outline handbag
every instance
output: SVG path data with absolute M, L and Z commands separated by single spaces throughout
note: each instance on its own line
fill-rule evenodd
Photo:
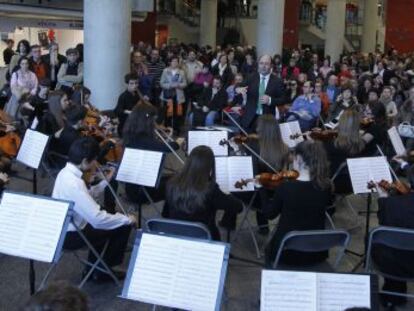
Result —
M 410 138 L 414 138 L 414 126 L 411 125 L 407 122 L 402 122 L 398 127 L 398 134 L 399 132 L 400 136 Z

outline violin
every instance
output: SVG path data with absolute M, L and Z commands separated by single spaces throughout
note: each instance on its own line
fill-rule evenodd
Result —
M 366 128 L 372 124 L 374 123 L 374 119 L 371 117 L 365 117 L 361 119 L 360 124 L 361 128 Z
M 298 133 L 291 135 L 290 134 L 290 139 L 296 139 L 302 136 L 306 137 L 306 135 L 309 135 L 312 139 L 317 140 L 328 141 L 333 139 L 337 137 L 338 136 L 338 132 L 336 130 L 328 129 L 313 128 L 312 130 L 301 134 L 302 133 Z
M 0 137 L 0 150 L 4 155 L 8 157 L 13 158 L 17 156 L 17 153 L 21 143 L 21 139 L 19 135 L 15 132 L 7 132 L 5 135 Z
M 258 138 L 257 134 L 252 134 L 248 135 L 236 135 L 229 139 L 233 142 L 238 145 L 242 145 L 248 142 L 253 139 L 258 139 Z M 228 145 L 229 144 L 229 140 L 224 139 L 219 142 L 220 146 Z
M 295 170 L 284 170 L 277 173 L 262 173 L 258 175 L 252 179 L 242 179 L 236 182 L 234 186 L 238 189 L 242 189 L 250 183 L 253 182 L 257 182 L 265 188 L 270 189 L 274 189 L 280 185 L 283 181 L 288 180 L 295 180 L 299 177 L 299 173 Z
M 379 187 L 391 195 L 404 195 L 410 193 L 411 191 L 410 187 L 405 183 L 397 180 L 391 183 L 385 180 L 381 180 L 378 184 Z M 368 182 L 368 189 L 372 189 L 376 188 L 376 184 L 374 182 L 370 182 L 369 184 Z

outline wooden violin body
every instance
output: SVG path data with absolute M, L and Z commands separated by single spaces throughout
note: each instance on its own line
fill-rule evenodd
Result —
M 299 173 L 294 170 L 285 170 L 287 171 L 282 171 L 278 173 L 262 173 L 258 175 L 253 179 L 249 179 L 245 180 L 243 179 L 235 183 L 235 188 L 241 189 L 251 182 L 257 182 L 265 188 L 269 189 L 273 189 L 279 186 L 283 181 L 288 180 L 294 180 L 299 177 Z
M 0 151 L 5 155 L 8 157 L 12 158 L 17 156 L 17 153 L 21 143 L 21 139 L 19 135 L 17 133 L 13 132 L 9 132 L 4 135 L 4 136 L 0 137 Z
M 385 180 L 381 180 L 378 184 L 377 182 L 378 187 L 379 187 L 391 195 L 404 195 L 409 193 L 412 192 L 409 186 L 403 182 L 397 180 L 391 183 Z M 368 184 L 368 188 L 371 189 L 375 188 L 375 183 L 372 182 Z
M 310 131 L 305 133 L 299 134 L 301 133 L 294 134 L 289 137 L 292 139 L 296 139 L 300 137 L 301 136 L 305 136 L 309 134 L 310 137 L 315 140 L 319 140 L 326 141 L 331 140 L 337 137 L 339 133 L 335 130 L 329 129 L 325 129 L 315 128 Z

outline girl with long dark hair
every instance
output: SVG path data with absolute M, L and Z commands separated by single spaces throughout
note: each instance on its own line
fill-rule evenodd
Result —
M 325 226 L 325 210 L 330 205 L 331 199 L 331 183 L 329 177 L 329 169 L 326 153 L 321 143 L 317 141 L 304 141 L 296 146 L 293 162 L 293 168 L 299 172 L 299 176 L 297 180 L 283 182 L 280 186 L 276 188 L 273 199 L 267 204 L 264 211 L 267 216 L 272 219 L 280 215 L 277 229 L 265 251 L 266 263 L 269 267 L 274 260 L 281 241 L 288 232 L 295 230 L 323 230 Z M 327 255 L 325 252 L 308 254 L 289 251 L 283 252 L 282 261 L 288 264 L 307 264 L 321 261 L 326 259 Z
M 220 240 L 220 234 L 216 222 L 216 212 L 221 209 L 225 211 L 221 224 L 232 230 L 235 226 L 237 213 L 242 212 L 242 203 L 231 195 L 223 193 L 216 182 L 215 177 L 215 161 L 213 152 L 208 146 L 198 146 L 192 150 L 182 170 L 171 178 L 167 184 L 166 193 L 166 203 L 164 209 L 163 216 L 169 218 L 199 222 L 204 223 L 209 229 L 214 240 Z

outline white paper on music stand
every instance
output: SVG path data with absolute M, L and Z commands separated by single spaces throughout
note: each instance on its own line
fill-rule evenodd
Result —
M 370 276 L 368 275 L 345 274 L 325 273 L 317 273 L 318 287 L 318 310 L 323 311 L 342 311 L 348 308 L 355 307 L 362 307 L 371 308 L 371 297 Z
M 207 146 L 211 148 L 215 156 L 228 156 L 228 148 L 227 144 L 220 145 L 221 140 L 228 140 L 228 131 L 188 131 L 188 153 L 190 153 L 194 148 L 198 146 L 203 145 Z
M 262 270 L 261 297 L 261 311 L 342 311 L 351 307 L 371 307 L 371 299 L 370 276 L 366 275 L 323 273 L 270 270 Z
M 397 128 L 394 126 L 388 130 L 388 134 L 393 147 L 397 155 L 404 155 L 406 152 L 406 150 L 402 141 L 401 137 L 398 132 Z
M 129 148 L 125 148 L 117 175 L 116 180 L 143 186 L 154 187 L 156 186 L 159 176 L 160 169 L 163 157 L 163 153 L 159 152 L 142 150 Z
M 359 158 L 347 159 L 347 164 L 352 185 L 354 194 L 363 193 L 369 193 L 371 189 L 368 189 L 368 183 L 372 181 L 379 183 L 382 179 L 392 183 L 392 179 L 388 164 L 388 163 L 385 157 L 365 157 Z
M 220 188 L 224 192 L 231 192 L 250 191 L 254 191 L 254 183 L 248 183 L 243 189 L 239 189 L 235 187 L 235 183 L 243 178 L 244 180 L 253 178 L 253 164 L 251 156 L 235 156 L 233 157 L 215 157 L 216 171 L 216 181 Z
M 225 252 L 225 245 L 170 237 L 143 233 L 137 257 L 135 261 L 128 288 L 126 292 L 126 298 L 163 306 L 188 310 L 196 310 L 209 311 L 216 310 L 217 300 L 221 284 L 221 276 Z
M 44 153 L 47 144 L 49 139 L 47 135 L 41 133 L 30 129 L 27 129 L 17 155 L 17 161 L 18 161 L 34 169 L 38 169 Z
M 279 124 L 280 129 L 282 138 L 286 145 L 290 148 L 292 148 L 296 147 L 296 145 L 304 140 L 303 136 L 301 135 L 297 138 L 292 140 L 291 136 L 297 134 L 302 134 L 299 123 L 298 121 L 291 121 L 293 122 L 288 122 Z
M 317 299 L 316 274 L 309 272 L 302 272 L 300 273 L 287 271 L 263 270 L 262 272 L 261 289 L 261 302 L 260 311 L 317 311 Z
M 52 262 L 62 233 L 62 229 L 69 209 L 69 203 L 26 195 L 5 192 L 0 203 L 0 253 L 46 262 Z

